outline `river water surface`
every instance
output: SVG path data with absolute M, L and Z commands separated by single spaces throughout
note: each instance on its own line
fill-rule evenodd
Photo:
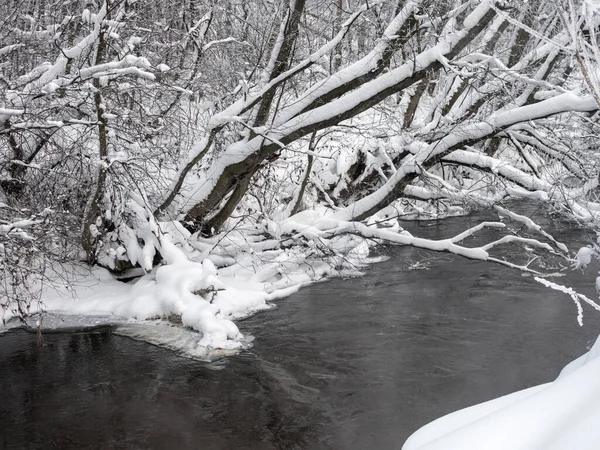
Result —
M 256 336 L 253 348 L 239 355 L 208 364 L 178 357 L 173 352 L 106 332 L 46 335 L 47 347 L 37 347 L 35 335 L 20 330 L 0 336 L 0 448 L 62 449 L 77 448 L 232 449 L 398 449 L 415 429 L 446 413 L 555 378 L 563 365 L 586 351 L 600 332 L 600 316 L 587 308 L 582 329 L 577 324 L 575 307 L 567 295 L 549 290 L 509 268 L 406 248 L 391 248 L 391 259 L 368 268 L 365 277 L 317 283 L 279 302 L 276 309 L 262 313 L 239 323 L 241 331 Z M 448 237 L 475 223 L 476 217 L 407 224 L 415 235 L 438 238 Z M 595 266 L 584 272 L 571 272 L 560 281 L 595 299 Z M 594 238 L 585 230 L 561 228 L 554 232 L 575 249 Z M 414 262 L 424 260 L 421 270 L 410 270 Z

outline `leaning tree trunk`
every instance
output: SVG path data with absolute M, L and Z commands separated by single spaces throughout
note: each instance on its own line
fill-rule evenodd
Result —
M 473 12 L 464 28 L 437 44 L 434 49 L 427 49 L 409 61 L 383 75 L 379 76 L 389 64 L 389 60 L 402 40 L 396 33 L 406 25 L 407 17 L 398 27 L 394 34 L 395 39 L 388 43 L 384 52 L 378 52 L 377 66 L 362 73 L 357 71 L 352 78 L 317 97 L 295 115 L 291 117 L 285 117 L 285 111 L 281 114 L 287 120 L 282 123 L 276 121 L 275 128 L 285 129 L 284 132 L 275 133 L 271 142 L 263 136 L 257 136 L 244 143 L 247 156 L 225 166 L 220 172 L 214 174 L 215 181 L 210 192 L 187 212 L 185 219 L 188 223 L 193 223 L 195 228 L 210 233 L 219 229 L 227 218 L 228 214 L 242 197 L 241 192 L 237 192 L 235 196 L 230 194 L 241 182 L 248 183 L 247 177 L 252 176 L 259 166 L 281 149 L 281 144 L 287 145 L 314 132 L 337 124 L 367 110 L 392 95 L 424 80 L 433 73 L 444 67 L 441 58 L 451 59 L 458 55 L 490 22 L 496 13 L 487 2 L 482 2 Z M 227 206 L 227 211 L 220 215 L 223 205 Z M 373 58 L 373 54 L 366 57 Z M 239 146 L 235 149 L 239 153 Z

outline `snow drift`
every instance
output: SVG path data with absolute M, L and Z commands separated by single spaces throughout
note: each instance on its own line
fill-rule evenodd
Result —
M 595 450 L 599 448 L 600 438 L 600 355 L 600 337 L 591 350 L 565 367 L 555 381 L 527 389 L 449 414 L 425 426 L 413 434 L 403 446 L 403 450 L 498 450 L 502 449 L 521 450 Z
M 190 239 L 182 227 L 150 221 L 143 248 L 133 238 L 126 243 L 128 255 L 134 253 L 144 268 L 134 272 L 143 276 L 125 283 L 114 278 L 107 269 L 72 265 L 54 268 L 52 274 L 46 276 L 38 311 L 26 321 L 31 327 L 40 326 L 44 329 L 69 327 L 74 322 L 79 327 L 116 324 L 118 333 L 166 347 L 193 358 L 208 359 L 237 352 L 247 347 L 252 338 L 241 333 L 234 321 L 272 307 L 271 301 L 292 294 L 304 285 L 334 276 L 352 276 L 360 274 L 360 268 L 382 258 L 369 258 L 369 244 L 354 236 L 333 236 L 326 239 L 328 253 L 324 255 L 316 244 L 282 246 L 283 239 L 266 239 L 261 228 L 231 230 L 216 237 Z M 291 220 L 263 224 L 276 236 L 292 232 L 313 237 L 326 232 L 311 226 L 312 215 L 300 214 Z M 15 310 L 4 308 L 4 319 L 8 321 L 7 327 L 0 326 L 0 331 L 19 325 Z M 152 268 L 151 261 L 156 251 L 160 251 L 162 264 Z

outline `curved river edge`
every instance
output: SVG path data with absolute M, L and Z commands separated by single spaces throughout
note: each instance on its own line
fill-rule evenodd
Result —
M 244 334 L 257 336 L 250 350 L 209 364 L 179 358 L 173 353 L 106 332 L 46 335 L 47 347 L 37 347 L 35 335 L 15 332 L 0 337 L 1 420 L 6 425 L 0 439 L 1 448 L 119 448 L 285 448 L 330 449 L 400 448 L 405 439 L 419 427 L 448 412 L 554 379 L 565 364 L 585 352 L 600 332 L 599 316 L 586 307 L 583 328 L 577 326 L 576 309 L 567 295 L 547 289 L 532 280 L 506 268 L 408 248 L 392 248 L 389 261 L 369 268 L 365 277 L 345 280 L 337 279 L 304 288 L 296 294 L 277 302 L 278 307 L 238 323 Z M 471 218 L 458 218 L 437 222 L 413 223 L 415 234 L 444 237 L 469 225 Z M 594 265 L 585 273 L 573 270 L 561 281 L 595 299 L 593 275 L 598 268 Z M 556 232 L 575 249 L 594 238 L 587 231 L 564 228 Z

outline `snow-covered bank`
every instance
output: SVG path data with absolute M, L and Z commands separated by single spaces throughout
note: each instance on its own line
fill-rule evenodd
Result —
M 412 435 L 403 446 L 403 450 L 493 450 L 497 449 L 524 450 L 597 450 L 600 442 L 600 429 L 597 425 L 600 421 L 600 337 L 589 352 L 567 365 L 555 381 L 527 389 L 452 413 L 425 426 Z
M 47 274 L 41 297 L 41 327 L 46 330 L 67 328 L 73 323 L 80 327 L 104 324 L 118 324 L 115 332 L 162 346 L 193 358 L 208 359 L 237 352 L 248 346 L 253 337 L 242 335 L 234 321 L 272 307 L 272 301 L 292 294 L 304 285 L 335 276 L 356 276 L 361 268 L 382 258 L 368 258 L 369 247 L 364 240 L 351 236 L 338 236 L 328 240 L 330 255 L 323 255 L 316 245 L 283 247 L 283 239 L 267 239 L 255 230 L 234 230 L 212 239 L 182 239 L 181 230 L 161 224 L 156 229 L 154 245 L 160 250 L 163 263 L 138 279 L 125 283 L 114 278 L 107 269 L 72 265 L 58 268 Z M 6 330 L 21 324 L 10 309 L 6 309 L 4 318 L 9 322 L 0 328 Z M 296 222 L 276 225 L 281 231 L 273 230 L 277 235 L 290 227 L 301 225 Z M 40 317 L 37 313 L 26 322 L 34 329 Z M 30 313 L 38 312 L 33 304 Z M 138 247 L 141 256 L 145 249 Z
M 278 221 L 266 218 L 259 222 L 236 226 L 213 237 L 192 236 L 177 222 L 158 222 L 140 206 L 138 213 L 137 235 L 121 224 L 123 246 L 105 254 L 105 266 L 116 267 L 120 260 L 126 258 L 140 265 L 136 273 L 142 277 L 127 283 L 115 279 L 108 270 L 96 267 L 92 269 L 80 265 L 58 266 L 45 273 L 39 310 L 43 311 L 41 323 L 42 330 L 53 327 L 43 319 L 46 313 L 93 317 L 92 326 L 102 323 L 97 317 L 105 317 L 104 323 L 136 322 L 144 326 L 122 329 L 122 334 L 150 341 L 196 358 L 210 359 L 214 354 L 230 354 L 246 347 L 252 339 L 242 335 L 234 322 L 260 311 L 271 308 L 273 300 L 290 295 L 304 285 L 332 277 L 358 275 L 363 267 L 380 259 L 369 257 L 370 248 L 377 243 L 384 242 L 412 246 L 432 251 L 453 253 L 470 259 L 492 262 L 539 275 L 543 275 L 535 268 L 492 256 L 497 247 L 512 243 L 541 249 L 568 263 L 572 262 L 566 247 L 525 217 L 502 209 L 501 216 L 525 225 L 543 240 L 517 236 L 502 221 L 484 221 L 454 236 L 435 240 L 419 238 L 402 229 L 397 219 L 375 216 L 368 224 L 341 220 L 327 210 L 306 210 Z M 464 245 L 470 238 L 485 229 L 501 236 L 475 246 Z M 4 308 L 5 320 L 20 312 L 13 308 Z M 36 327 L 37 318 L 29 325 Z M 162 262 L 156 265 L 157 254 Z M 35 306 L 29 313 L 38 312 Z

